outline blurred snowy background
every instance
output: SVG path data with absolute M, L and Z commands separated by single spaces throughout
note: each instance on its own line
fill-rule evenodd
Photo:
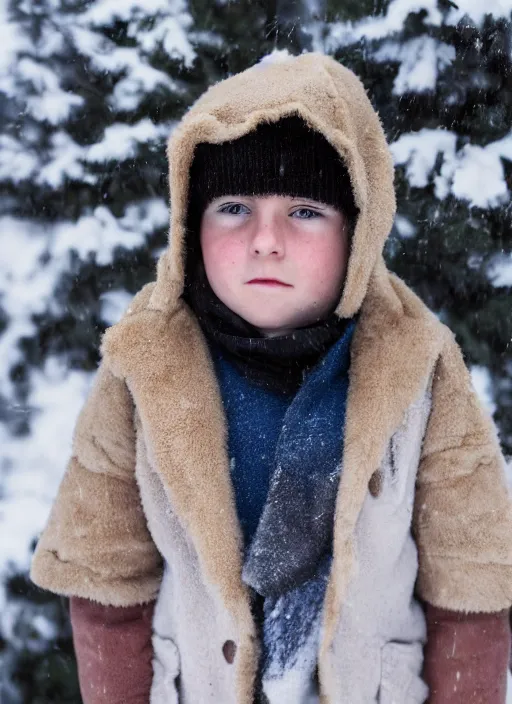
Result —
M 512 0 L 144 0 L 0 0 L 0 703 L 80 703 L 65 600 L 36 589 L 26 578 L 34 543 L 45 522 L 70 453 L 72 430 L 97 366 L 100 334 L 118 319 L 133 294 L 155 275 L 155 262 L 166 242 L 168 219 L 166 140 L 188 105 L 212 83 L 262 60 L 314 50 L 326 52 L 359 73 L 382 119 L 397 166 L 398 217 L 385 251 L 388 263 L 458 335 L 478 393 L 495 419 L 506 456 L 512 456 L 512 23 Z

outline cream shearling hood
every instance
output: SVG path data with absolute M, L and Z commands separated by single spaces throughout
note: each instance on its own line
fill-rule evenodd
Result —
M 238 138 L 251 131 L 262 121 L 270 122 L 293 113 L 299 113 L 310 127 L 322 133 L 343 158 L 349 171 L 356 204 L 360 212 L 353 240 L 343 295 L 336 311 L 340 317 L 351 317 L 359 310 L 366 292 L 371 273 L 381 260 L 383 246 L 391 228 L 396 207 L 393 183 L 394 172 L 392 160 L 382 127 L 362 84 L 352 72 L 327 56 L 317 53 L 307 53 L 276 64 L 258 64 L 210 87 L 190 108 L 172 134 L 168 146 L 170 185 L 171 223 L 168 249 L 160 258 L 156 283 L 148 307 L 164 311 L 172 308 L 183 289 L 184 275 L 184 225 L 187 209 L 189 172 L 196 144 L 203 142 L 218 143 Z

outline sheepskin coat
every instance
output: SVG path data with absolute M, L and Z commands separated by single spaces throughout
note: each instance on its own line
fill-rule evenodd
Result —
M 318 651 L 319 701 L 325 704 L 412 704 L 426 701 L 428 690 L 420 676 L 426 632 L 421 600 L 450 610 L 490 612 L 509 608 L 512 602 L 512 511 L 496 428 L 477 398 L 455 336 L 397 276 L 387 270 L 382 253 L 395 213 L 392 161 L 381 124 L 357 76 L 331 58 L 312 52 L 278 63 L 258 65 L 211 86 L 184 115 L 169 140 L 171 208 L 169 244 L 158 261 L 156 280 L 142 287 L 119 322 L 106 330 L 101 342 L 101 365 L 76 425 L 72 454 L 46 527 L 38 543 L 31 566 L 31 580 L 56 593 L 84 597 L 106 605 L 136 605 L 157 599 L 153 623 L 154 669 L 151 704 L 200 703 L 252 704 L 259 646 L 246 587 L 242 581 L 242 535 L 235 504 L 226 445 L 226 419 L 210 353 L 195 316 L 180 297 L 183 290 L 188 174 L 195 144 L 202 141 L 219 142 L 243 136 L 263 120 L 272 121 L 295 112 L 326 136 L 347 164 L 359 213 L 352 241 L 344 290 L 335 312 L 345 319 L 361 313 L 352 341 L 341 477 L 337 495 L 332 562 L 322 614 L 322 628 Z

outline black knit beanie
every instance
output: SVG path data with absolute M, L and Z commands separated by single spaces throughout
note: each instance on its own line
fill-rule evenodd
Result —
M 201 143 L 196 146 L 190 173 L 190 204 L 206 206 L 212 199 L 224 195 L 248 195 L 281 194 L 312 198 L 333 206 L 350 215 L 354 215 L 356 211 L 348 172 L 339 154 L 322 134 L 310 128 L 300 116 L 292 115 L 272 123 L 262 122 L 251 132 L 237 139 L 219 144 Z

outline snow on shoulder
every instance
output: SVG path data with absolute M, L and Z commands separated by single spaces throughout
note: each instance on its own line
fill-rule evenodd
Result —
M 295 56 L 286 49 L 280 50 L 274 49 L 271 53 L 264 56 L 255 64 L 251 67 L 254 69 L 261 68 L 265 66 L 270 64 L 283 63 L 289 60 Z

